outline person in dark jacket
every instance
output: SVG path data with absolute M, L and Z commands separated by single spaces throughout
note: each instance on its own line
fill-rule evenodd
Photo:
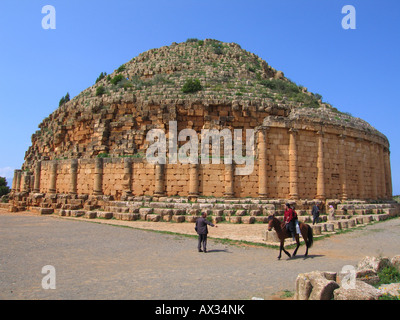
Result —
M 195 229 L 198 235 L 199 235 L 198 240 L 198 251 L 201 252 L 207 252 L 207 248 L 206 247 L 207 243 L 207 239 L 208 229 L 207 225 L 209 225 L 212 227 L 217 227 L 217 226 L 213 224 L 206 219 L 207 217 L 207 213 L 203 212 L 205 213 L 202 213 L 201 217 L 197 219 L 195 227 Z M 203 246 L 203 250 L 201 250 L 202 245 Z
M 312 209 L 313 223 L 313 225 L 317 223 L 318 225 L 319 219 L 320 210 L 317 204 L 315 204 Z

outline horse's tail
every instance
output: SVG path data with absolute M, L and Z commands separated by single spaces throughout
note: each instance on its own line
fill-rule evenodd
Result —
M 311 227 L 312 226 L 306 225 L 308 226 L 307 237 L 306 245 L 308 249 L 309 248 L 312 247 L 313 243 L 313 231 Z

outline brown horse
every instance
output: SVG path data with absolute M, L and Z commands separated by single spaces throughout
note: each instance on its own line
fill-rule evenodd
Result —
M 279 259 L 281 258 L 282 250 L 291 258 L 291 254 L 284 249 L 284 242 L 286 238 L 292 238 L 291 234 L 287 231 L 284 223 L 279 220 L 273 215 L 268 217 L 268 231 L 270 231 L 274 228 L 280 240 L 280 252 L 278 258 Z M 299 225 L 301 234 L 305 242 L 306 246 L 306 250 L 305 257 L 309 256 L 308 255 L 308 249 L 312 246 L 313 242 L 313 233 L 312 229 L 309 225 L 300 222 Z M 293 257 L 295 256 L 300 245 L 299 236 L 297 233 L 295 237 L 297 246 L 293 253 Z

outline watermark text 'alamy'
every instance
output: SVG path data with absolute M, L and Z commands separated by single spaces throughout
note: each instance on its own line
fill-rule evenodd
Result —
M 167 164 L 167 159 L 169 164 L 199 164 L 199 158 L 201 164 L 209 164 L 211 159 L 211 164 L 221 164 L 221 139 L 223 139 L 223 164 L 230 164 L 245 165 L 245 166 L 235 166 L 235 175 L 250 175 L 254 169 L 254 129 L 246 129 L 246 141 L 245 145 L 246 155 L 243 157 L 243 133 L 242 129 L 234 129 L 232 135 L 232 131 L 228 129 L 219 130 L 215 129 L 202 129 L 200 137 L 200 158 L 199 155 L 199 139 L 196 131 L 192 129 L 183 129 L 178 133 L 176 121 L 169 121 L 168 144 L 168 160 L 167 157 L 167 139 L 165 131 L 161 129 L 153 129 L 148 131 L 146 138 L 151 144 L 146 152 L 146 158 L 149 164 Z M 187 142 L 181 146 L 178 151 L 178 142 Z M 210 158 L 210 145 L 211 144 L 212 155 Z

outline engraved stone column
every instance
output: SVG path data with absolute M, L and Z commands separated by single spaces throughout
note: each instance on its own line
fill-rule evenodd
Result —
M 388 148 L 385 153 L 385 172 L 387 177 L 386 180 L 387 187 L 386 189 L 387 193 L 387 197 L 388 199 L 392 199 L 392 181 L 391 174 L 390 155 L 390 151 Z
M 317 132 L 318 140 L 318 151 L 317 168 L 318 172 L 317 177 L 317 194 L 316 198 L 321 200 L 325 199 L 325 184 L 324 163 L 324 152 L 323 135 L 324 135 L 322 131 L 318 131 L 320 132 Z
M 71 169 L 70 175 L 71 173 L 70 190 L 70 194 L 74 195 L 77 194 L 77 184 L 78 166 L 78 160 L 76 159 L 72 159 L 71 162 L 71 166 L 70 171 Z
M 155 167 L 155 195 L 160 196 L 165 195 L 165 184 L 164 180 L 165 164 L 156 164 Z
M 189 174 L 190 178 L 189 185 L 189 196 L 198 196 L 199 194 L 199 164 L 189 164 Z
M 234 165 L 233 163 L 231 164 L 226 164 L 225 167 L 225 188 L 224 197 L 229 198 L 233 198 L 234 196 Z
M 358 163 L 358 195 L 359 199 L 363 199 L 366 198 L 365 179 L 364 168 L 365 160 L 365 156 L 363 148 L 363 139 L 357 139 L 358 141 L 358 149 L 359 159 L 360 159 Z
M 23 172 L 22 181 L 22 191 L 25 192 L 29 193 L 30 191 L 30 176 L 29 172 L 25 172 L 27 171 Z
M 383 147 L 382 145 L 378 145 L 379 165 L 379 190 L 378 194 L 379 198 L 383 199 L 385 198 L 386 190 L 385 178 L 384 161 Z
M 14 173 L 12 185 L 12 191 L 14 191 L 14 192 L 18 190 L 16 190 L 17 182 L 17 173 L 18 175 L 17 171 L 19 170 L 14 170 Z
M 19 192 L 21 191 L 21 179 L 22 171 L 20 170 L 16 170 L 17 173 L 16 178 L 16 191 Z
M 38 161 L 36 164 L 34 172 L 34 185 L 33 192 L 35 193 L 39 193 L 40 191 L 40 184 L 41 166 L 41 161 Z
M 132 159 L 130 158 L 124 158 L 124 168 L 123 185 L 124 191 L 123 189 L 124 196 L 131 196 L 132 194 L 132 189 L 131 185 L 132 181 Z
M 94 183 L 94 187 L 93 194 L 96 195 L 103 195 L 103 158 L 96 158 L 95 160 L 95 164 Z
M 339 136 L 340 140 L 340 153 L 339 164 L 340 176 L 342 191 L 341 200 L 347 200 L 348 196 L 347 195 L 347 184 L 346 163 L 346 152 L 347 154 L 346 147 L 346 136 L 342 135 Z
M 262 128 L 258 133 L 258 141 L 259 163 L 259 197 L 262 198 L 267 198 L 268 193 L 267 184 L 267 150 L 266 131 Z
M 376 167 L 377 165 L 374 159 L 376 158 L 376 151 L 375 144 L 374 142 L 370 142 L 370 150 L 369 154 L 370 158 L 371 174 L 371 181 L 372 191 L 371 195 L 374 200 L 378 198 L 377 173 L 377 169 Z
M 289 132 L 289 195 L 290 199 L 296 200 L 299 198 L 298 193 L 298 165 L 297 148 L 297 144 L 296 140 L 297 130 L 293 129 L 290 129 Z
M 56 193 L 56 188 L 57 170 L 57 161 L 52 161 L 50 164 L 50 181 L 49 188 L 48 192 L 52 194 Z

